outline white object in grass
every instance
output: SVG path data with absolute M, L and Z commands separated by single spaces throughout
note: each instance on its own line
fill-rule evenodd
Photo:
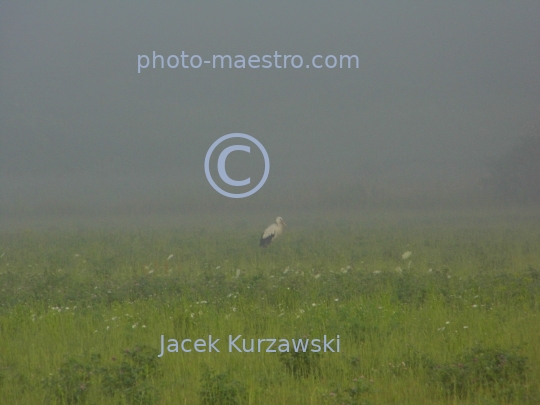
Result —
M 286 224 L 281 217 L 276 217 L 276 223 L 269 225 L 265 230 L 262 235 L 260 239 L 260 247 L 267 247 L 271 243 L 273 239 L 277 238 L 283 231 L 283 226 L 286 226 Z

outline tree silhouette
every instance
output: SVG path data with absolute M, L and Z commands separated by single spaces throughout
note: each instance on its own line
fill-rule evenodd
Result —
M 492 162 L 489 168 L 489 174 L 484 183 L 496 198 L 505 202 L 534 203 L 540 204 L 540 135 L 522 137 L 510 150 Z

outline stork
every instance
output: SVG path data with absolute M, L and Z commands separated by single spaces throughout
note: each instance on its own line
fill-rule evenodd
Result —
M 260 239 L 260 247 L 267 247 L 271 243 L 273 239 L 277 238 L 283 231 L 283 226 L 286 226 L 286 224 L 281 217 L 277 217 L 276 222 L 268 226 L 263 233 Z

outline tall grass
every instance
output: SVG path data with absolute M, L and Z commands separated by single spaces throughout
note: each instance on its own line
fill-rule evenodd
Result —
M 329 228 L 290 229 L 268 249 L 257 248 L 258 232 L 246 228 L 229 231 L 125 231 L 30 232 L 3 234 L 0 240 L 0 355 L 0 402 L 12 404 L 418 404 L 540 404 L 540 230 L 532 225 L 425 226 L 373 226 L 366 228 L 344 223 Z M 247 338 L 313 338 L 341 335 L 341 352 L 320 354 L 230 353 L 226 350 L 227 336 L 240 334 Z M 167 353 L 158 359 L 162 333 L 169 339 L 221 338 L 220 353 Z

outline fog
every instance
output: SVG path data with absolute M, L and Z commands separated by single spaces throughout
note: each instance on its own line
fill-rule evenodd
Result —
M 481 207 L 489 201 L 483 197 L 480 184 L 490 160 L 506 151 L 517 139 L 540 126 L 540 23 L 540 2 L 429 2 L 385 3 L 269 2 L 262 4 L 231 2 L 134 3 L 55 1 L 37 4 L 18 2 L 0 4 L 0 225 L 32 224 L 39 219 L 81 218 L 90 221 L 118 216 L 192 217 L 210 213 L 219 216 L 263 213 L 265 220 L 295 212 L 356 211 L 371 207 L 407 207 L 420 210 L 435 206 Z M 255 195 L 241 199 L 224 198 L 209 185 L 204 172 L 204 158 L 211 143 L 228 133 L 246 133 L 258 139 L 268 151 L 271 163 L 268 181 Z M 314 55 L 358 55 L 359 68 L 214 69 L 204 63 L 201 68 L 147 68 L 137 72 L 138 55 L 180 55 L 182 51 L 211 61 L 212 55 L 300 55 L 307 64 Z M 253 148 L 253 153 L 233 152 L 227 160 L 227 171 L 232 179 L 252 178 L 255 183 L 262 177 L 262 155 Z

